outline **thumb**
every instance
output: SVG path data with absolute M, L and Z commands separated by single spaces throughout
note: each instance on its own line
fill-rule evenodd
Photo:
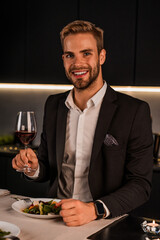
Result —
M 36 157 L 37 159 L 36 153 L 30 148 L 28 148 L 26 154 L 28 158 L 30 157 L 31 158 Z

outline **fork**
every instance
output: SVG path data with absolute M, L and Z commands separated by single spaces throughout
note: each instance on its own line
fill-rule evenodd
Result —
M 19 200 L 22 200 L 28 203 L 32 202 L 30 198 L 23 198 Z
M 29 198 L 24 198 L 12 197 L 13 198 L 18 201 L 22 200 L 28 203 L 32 203 L 31 199 Z

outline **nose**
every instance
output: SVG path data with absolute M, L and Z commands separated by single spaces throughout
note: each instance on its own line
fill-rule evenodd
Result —
M 77 55 L 79 56 L 75 56 L 74 61 L 74 65 L 78 66 L 82 64 L 84 62 L 81 56 Z

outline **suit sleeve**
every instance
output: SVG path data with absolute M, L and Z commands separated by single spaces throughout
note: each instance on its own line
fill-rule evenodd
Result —
M 51 171 L 49 171 L 50 167 L 49 165 L 48 156 L 47 133 L 47 128 L 48 118 L 47 120 L 49 113 L 48 115 L 49 110 L 48 110 L 50 103 L 50 102 L 52 98 L 53 97 L 49 96 L 45 104 L 44 111 L 43 126 L 43 130 L 41 134 L 41 141 L 40 145 L 38 149 L 38 155 L 39 165 L 40 169 L 39 176 L 36 180 L 41 182 L 49 180 L 49 174 L 47 174 Z

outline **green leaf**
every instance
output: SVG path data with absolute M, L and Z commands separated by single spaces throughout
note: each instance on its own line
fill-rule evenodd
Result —
M 52 211 L 52 207 L 49 205 L 44 205 L 44 208 L 43 209 L 45 214 L 47 214 L 51 212 Z

